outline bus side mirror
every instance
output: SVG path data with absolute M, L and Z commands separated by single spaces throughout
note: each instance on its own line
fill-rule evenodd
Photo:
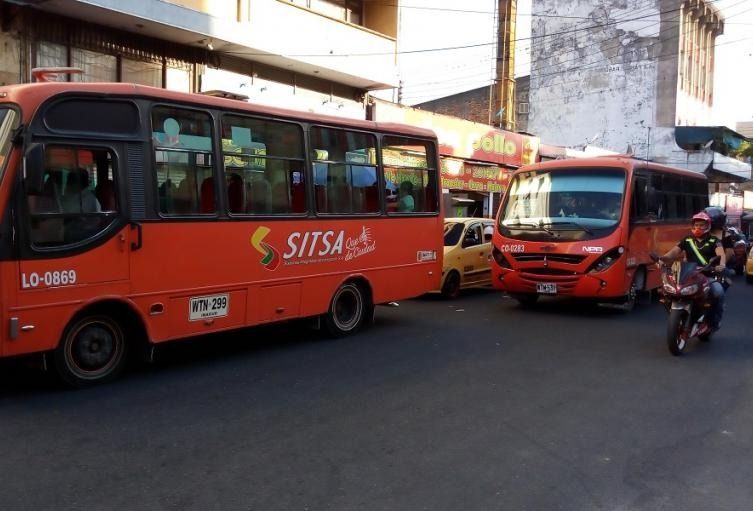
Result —
M 35 143 L 29 146 L 24 157 L 24 189 L 27 195 L 40 195 L 43 193 L 45 169 L 45 150 L 43 144 Z

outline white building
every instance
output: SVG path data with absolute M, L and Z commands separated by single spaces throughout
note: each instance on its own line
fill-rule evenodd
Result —
M 396 87 L 399 83 L 396 64 L 398 12 L 397 2 L 372 2 L 365 0 L 53 0 L 0 1 L 0 42 L 5 50 L 0 55 L 0 84 L 30 82 L 30 68 L 45 66 L 75 66 L 84 69 L 83 79 L 89 81 L 126 81 L 185 91 L 200 92 L 216 89 L 242 94 L 256 102 L 365 119 L 364 95 L 369 91 Z
M 564 2 L 557 0 L 533 1 L 532 48 L 529 117 L 529 131 L 541 137 L 543 142 L 576 148 L 596 145 L 606 149 L 683 167 L 690 159 L 695 170 L 703 170 L 713 163 L 725 161 L 723 172 L 733 172 L 729 179 L 750 178 L 750 166 L 714 156 L 714 151 L 727 152 L 717 146 L 691 148 L 697 155 L 690 157 L 676 143 L 673 136 L 675 126 L 709 126 L 712 120 L 714 56 L 714 41 L 724 30 L 723 18 L 712 2 L 701 0 L 626 0 L 616 7 L 614 2 L 603 0 Z

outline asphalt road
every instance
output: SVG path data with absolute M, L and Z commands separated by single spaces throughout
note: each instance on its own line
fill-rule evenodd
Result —
M 4 366 L 0 381 L 0 510 L 214 509 L 221 510 L 745 510 L 753 507 L 753 287 L 739 279 L 729 293 L 726 318 L 715 340 L 705 345 L 693 340 L 682 357 L 671 357 L 664 343 L 665 315 L 659 304 L 639 306 L 633 313 L 550 300 L 529 311 L 493 291 L 473 291 L 450 303 L 432 296 L 404 302 L 397 308 L 379 308 L 376 326 L 348 339 L 327 340 L 297 325 L 268 327 L 170 345 L 153 367 L 133 370 L 112 385 L 80 391 L 63 390 L 35 370 Z

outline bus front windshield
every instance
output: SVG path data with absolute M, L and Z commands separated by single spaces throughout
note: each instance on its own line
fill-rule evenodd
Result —
M 517 175 L 513 180 L 500 217 L 499 225 L 504 235 L 524 239 L 553 239 L 571 240 L 590 239 L 604 235 L 615 227 L 621 218 L 626 176 L 622 168 L 590 168 L 570 168 L 525 172 Z
M 11 137 L 13 130 L 16 126 L 17 122 L 16 121 L 17 116 L 15 111 L 8 108 L 4 108 L 0 107 L 0 180 L 4 174 L 6 163 L 11 147 Z

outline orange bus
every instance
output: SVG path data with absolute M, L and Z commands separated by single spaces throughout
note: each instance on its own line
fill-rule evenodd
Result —
M 333 335 L 347 335 L 372 320 L 374 305 L 414 297 L 440 286 L 443 224 L 439 206 L 438 146 L 434 133 L 429 130 L 257 106 L 241 101 L 125 84 L 59 83 L 27 84 L 0 88 L 0 201 L 2 212 L 0 275 L 2 298 L 1 358 L 41 352 L 67 383 L 78 386 L 110 380 L 123 368 L 128 352 L 144 343 L 148 354 L 156 344 L 174 339 L 294 318 L 315 317 Z
M 524 305 L 533 305 L 540 296 L 565 296 L 621 303 L 631 309 L 639 292 L 653 290 L 661 285 L 660 276 L 649 256 L 651 252 L 664 253 L 688 233 L 691 216 L 708 205 L 708 185 L 705 175 L 622 156 L 611 156 L 598 158 L 544 162 L 520 168 L 514 174 L 497 216 L 497 227 L 493 236 L 493 285 L 511 295 Z

